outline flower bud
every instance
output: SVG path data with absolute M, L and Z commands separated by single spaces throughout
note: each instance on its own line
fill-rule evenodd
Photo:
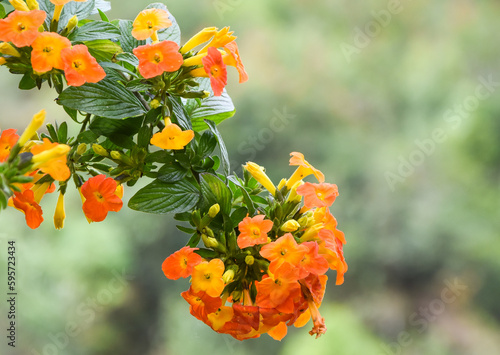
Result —
M 92 151 L 93 149 L 94 153 L 101 156 L 108 157 L 109 155 L 108 151 L 100 145 L 98 144 L 93 144 L 92 147 Z
M 41 111 L 34 115 L 30 123 L 21 136 L 18 141 L 19 146 L 24 146 L 29 139 L 34 135 L 35 135 L 37 130 L 41 127 L 45 119 L 46 114 L 46 110 L 41 110 Z
M 78 145 L 76 152 L 76 154 L 81 156 L 82 155 L 86 152 L 87 148 L 87 144 L 83 143 L 82 143 Z
M 255 261 L 254 257 L 251 255 L 249 255 L 245 257 L 245 263 L 248 265 L 253 265 Z
M 287 181 L 286 179 L 282 179 L 278 185 L 278 189 L 280 190 L 285 186 Z
M 64 32 L 69 34 L 78 24 L 78 19 L 77 15 L 74 15 L 74 16 L 70 18 L 64 30 L 63 30 Z
M 324 227 L 323 223 L 318 223 L 308 228 L 304 234 L 302 235 L 300 239 L 302 242 L 309 241 L 313 240 L 321 229 L 325 228 Z
M 159 107 L 160 105 L 160 101 L 157 99 L 153 99 L 150 103 L 150 107 L 153 109 L 155 109 Z
M 244 167 L 257 181 L 273 195 L 275 195 L 276 191 L 276 189 L 274 185 L 268 176 L 264 173 L 264 168 L 252 162 L 247 162 L 247 163 Z
M 28 12 L 30 9 L 26 3 L 22 0 L 9 0 L 9 3 L 13 6 L 15 10 L 24 11 Z
M 217 248 L 219 244 L 217 240 L 215 238 L 207 236 L 207 235 L 203 233 L 202 236 L 201 236 L 204 243 L 207 248 Z
M 300 228 L 300 224 L 296 220 L 290 219 L 292 220 L 289 220 L 282 225 L 280 229 L 285 232 L 294 232 Z
M 205 99 L 209 97 L 210 96 L 210 92 L 208 91 L 203 91 L 203 94 L 202 99 Z
M 211 206 L 208 213 L 211 218 L 215 218 L 216 216 L 220 211 L 220 206 L 219 204 L 215 204 Z
M 11 56 L 16 57 L 20 57 L 20 53 L 18 52 L 16 48 L 13 47 L 10 43 L 6 42 L 2 42 L 1 44 L 0 42 L 0 54 L 2 54 Z
M 111 158 L 115 160 L 121 160 L 121 156 L 120 152 L 116 151 L 111 151 L 110 154 Z
M 57 230 L 63 229 L 65 217 L 64 200 L 64 196 L 60 191 L 56 206 L 56 209 L 54 215 L 54 225 Z
M 235 271 L 231 269 L 225 271 L 222 277 L 223 280 L 226 285 L 232 281 L 233 281 L 235 275 Z
M 35 0 L 26 0 L 28 8 L 31 10 L 39 10 L 39 5 L 37 1 Z

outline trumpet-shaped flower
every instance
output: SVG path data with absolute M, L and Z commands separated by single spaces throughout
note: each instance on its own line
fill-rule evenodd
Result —
M 51 32 L 42 32 L 32 44 L 31 62 L 34 71 L 38 73 L 44 73 L 53 69 L 54 68 L 63 70 L 65 66 L 61 56 L 61 52 L 63 49 L 71 47 L 71 42 L 65 37 L 59 35 L 59 34 Z
M 297 244 L 297 243 L 291 233 L 287 233 L 273 242 L 263 246 L 260 251 L 260 254 L 271 262 L 269 269 L 273 273 L 285 262 L 297 267 L 308 250 L 306 246 Z
M 267 242 L 268 237 L 267 233 L 270 232 L 273 227 L 273 222 L 270 220 L 265 220 L 265 215 L 258 215 L 251 218 L 247 216 L 239 223 L 238 227 L 240 234 L 237 239 L 237 243 L 240 249 L 241 249 L 259 244 L 262 244 Z
M 16 143 L 18 141 L 19 137 L 16 133 L 16 129 L 9 129 L 2 131 L 0 137 L 0 163 L 5 161 L 9 157 L 11 149 Z
M 140 12 L 134 21 L 133 24 L 132 36 L 138 40 L 144 40 L 155 35 L 156 31 L 165 28 L 170 27 L 173 23 L 169 20 L 169 16 L 168 12 L 162 9 L 154 8 L 150 8 L 152 9 L 147 9 Z
M 244 167 L 254 178 L 272 194 L 275 195 L 276 191 L 276 188 L 270 179 L 264 171 L 264 168 L 255 163 L 251 162 L 247 162 L 247 163 Z
M 226 65 L 223 60 L 222 55 L 216 47 L 208 47 L 208 55 L 202 58 L 203 68 L 210 78 L 211 86 L 215 96 L 219 96 L 222 95 L 223 90 L 227 83 L 227 70 Z
M 56 208 L 54 215 L 54 225 L 57 230 L 59 230 L 63 228 L 66 215 L 65 216 L 64 201 L 64 194 L 60 193 L 57 201 Z
M 162 149 L 166 149 L 179 150 L 183 149 L 194 137 L 194 132 L 191 130 L 182 131 L 178 125 L 174 124 L 168 124 L 162 131 L 157 133 L 152 136 L 150 143 Z
M 192 273 L 191 286 L 194 292 L 198 292 L 202 291 L 208 293 L 206 294 L 212 297 L 219 297 L 224 288 L 224 282 L 222 278 L 225 266 L 223 261 L 219 259 L 213 259 L 209 262 L 205 261 L 195 266 Z
M 180 278 L 186 278 L 191 275 L 195 266 L 202 262 L 201 256 L 193 252 L 198 248 L 191 248 L 186 246 L 167 257 L 162 265 L 162 269 L 166 277 L 173 280 L 176 280 Z
M 234 31 L 230 31 L 230 27 L 224 27 L 224 28 L 218 31 L 213 37 L 211 41 L 198 52 L 199 54 L 204 53 L 208 51 L 210 47 L 218 48 L 226 46 L 229 43 L 234 41 L 237 37 L 233 35 Z
M 37 130 L 42 126 L 45 119 L 46 114 L 46 110 L 42 110 L 35 114 L 26 129 L 24 130 L 17 143 L 21 146 L 23 146 L 35 135 Z
M 105 219 L 109 211 L 117 212 L 121 210 L 123 203 L 121 199 L 116 195 L 117 183 L 113 178 L 107 178 L 102 174 L 91 178 L 84 183 L 81 189 L 81 192 L 85 200 L 82 207 L 85 214 L 88 218 L 94 222 L 99 222 Z
M 37 145 L 31 148 L 31 153 L 34 155 L 32 159 L 34 166 L 43 172 L 50 175 L 54 180 L 61 181 L 67 180 L 70 176 L 70 171 L 67 165 L 67 154 L 69 150 L 69 146 L 51 142 L 48 138 L 43 138 L 43 144 Z
M 289 154 L 293 157 L 290 158 L 290 166 L 299 166 L 296 170 L 292 175 L 288 181 L 286 185 L 288 189 L 291 189 L 297 182 L 301 180 L 305 177 L 312 174 L 317 178 L 320 183 L 323 183 L 325 180 L 324 174 L 320 171 L 314 167 L 304 159 L 304 154 L 297 152 L 293 152 Z
M 136 48 L 133 51 L 139 60 L 139 64 L 138 68 L 141 75 L 147 79 L 155 77 L 165 72 L 173 72 L 177 70 L 182 66 L 183 58 L 179 51 L 179 47 L 177 43 L 172 41 L 163 41 L 158 43 L 143 45 Z
M 323 207 L 328 207 L 332 205 L 338 195 L 338 190 L 337 185 L 333 184 L 323 183 L 317 184 L 307 182 L 297 188 L 297 194 L 303 196 L 304 196 L 304 204 L 306 208 Z
M 46 12 L 41 10 L 23 11 L 15 10 L 5 18 L 0 20 L 0 41 L 11 42 L 18 47 L 30 46 L 39 34 L 38 29 L 44 23 L 46 16 Z
M 21 193 L 19 192 L 14 192 L 13 202 L 14 206 L 25 214 L 26 223 L 30 228 L 34 229 L 38 228 L 43 221 L 42 210 L 39 204 L 35 200 L 34 192 L 31 190 L 27 190 Z
M 96 59 L 89 53 L 87 46 L 83 45 L 76 45 L 70 48 L 65 48 L 61 50 L 61 55 L 64 66 L 65 75 L 68 85 L 73 86 L 81 86 L 87 82 L 92 83 L 96 83 L 103 79 L 106 75 L 106 74 L 102 67 L 98 64 Z
M 233 41 L 224 46 L 224 50 L 226 50 L 227 54 L 223 56 L 223 60 L 226 65 L 232 66 L 236 68 L 239 74 L 239 83 L 245 83 L 248 79 L 248 75 L 246 72 L 239 53 L 238 47 L 235 41 Z
M 199 32 L 191 38 L 184 44 L 180 50 L 181 53 L 184 54 L 188 52 L 199 45 L 211 39 L 217 32 L 217 28 L 213 27 L 209 27 L 211 28 L 205 28 Z

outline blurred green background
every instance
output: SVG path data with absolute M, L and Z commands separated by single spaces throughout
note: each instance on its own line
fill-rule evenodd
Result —
M 45 221 L 35 232 L 25 226 L 23 215 L 12 209 L 0 215 L 0 264 L 6 269 L 7 240 L 16 240 L 18 257 L 18 345 L 15 351 L 6 347 L 5 330 L 1 330 L 0 354 L 140 355 L 187 354 L 333 354 L 340 355 L 379 354 L 473 355 L 500 354 L 500 144 L 499 56 L 500 2 L 491 0 L 353 1 L 253 0 L 174 0 L 165 2 L 181 26 L 184 41 L 205 26 L 229 26 L 237 32 L 239 48 L 251 80 L 240 86 L 233 70 L 228 88 L 237 108 L 237 115 L 220 126 L 231 156 L 234 170 L 249 159 L 265 166 L 275 183 L 293 172 L 288 165 L 289 151 L 300 151 L 341 190 L 332 210 L 347 238 L 345 253 L 349 266 L 344 286 L 329 284 L 321 310 L 329 332 L 316 341 L 307 334 L 311 324 L 301 329 L 291 328 L 281 343 L 266 336 L 242 342 L 217 334 L 189 314 L 187 303 L 178 294 L 188 288 L 188 281 L 167 281 L 160 268 L 164 259 L 187 242 L 170 216 L 147 215 L 126 209 L 109 215 L 105 222 L 87 225 L 76 190 L 67 194 L 67 220 L 63 231 L 55 231 L 51 221 L 57 195 L 47 196 L 43 202 Z M 48 90 L 24 92 L 16 89 L 19 78 L 0 68 L 1 128 L 23 128 L 36 111 L 46 107 L 51 122 L 65 120 L 63 110 L 54 103 L 55 93 Z M 149 1 L 113 1 L 109 18 L 134 18 Z M 0 329 L 7 329 L 7 303 L 0 303 Z M 6 289 L 5 271 L 0 275 L 1 291 Z

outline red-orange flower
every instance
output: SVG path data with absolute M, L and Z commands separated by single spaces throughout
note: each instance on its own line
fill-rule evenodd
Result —
M 295 266 L 299 266 L 299 264 L 308 250 L 306 246 L 297 244 L 297 243 L 291 233 L 287 233 L 273 242 L 263 246 L 260 251 L 260 254 L 271 262 L 269 269 L 271 272 L 275 272 L 285 262 Z
M 16 143 L 19 138 L 19 137 L 16 133 L 16 129 L 8 129 L 3 131 L 2 130 L 0 137 L 0 162 L 4 162 L 8 157 L 10 154 L 11 149 Z
M 150 8 L 152 9 L 147 9 L 140 12 L 134 21 L 133 24 L 132 36 L 139 40 L 144 40 L 154 35 L 155 31 L 165 28 L 170 27 L 173 23 L 169 20 L 169 16 L 168 12 L 162 9 L 154 8 Z
M 111 178 L 107 178 L 102 174 L 91 178 L 84 183 L 81 189 L 81 193 L 85 197 L 85 201 L 83 204 L 83 210 L 86 216 L 94 222 L 99 222 L 105 219 L 109 211 L 118 212 L 122 208 L 123 202 L 116 194 L 117 184 L 115 180 Z
M 139 64 L 138 68 L 141 75 L 145 78 L 153 78 L 165 72 L 173 72 L 179 69 L 183 62 L 183 58 L 179 51 L 179 46 L 176 42 L 170 41 L 163 41 L 158 43 L 143 45 L 136 48 L 133 51 L 139 60 Z
M 304 196 L 304 204 L 306 208 L 323 207 L 328 207 L 332 205 L 338 195 L 338 190 L 337 185 L 333 184 L 323 183 L 317 184 L 307 182 L 297 188 L 297 194 L 303 196 Z
M 39 163 L 37 167 L 43 172 L 50 175 L 54 180 L 60 181 L 64 181 L 68 179 L 71 174 L 69 169 L 67 165 L 67 155 L 57 155 L 53 158 L 50 158 Z M 37 145 L 31 148 L 31 152 L 34 156 L 32 160 L 37 161 L 37 158 L 42 156 L 43 153 L 48 152 L 53 149 L 57 147 L 66 147 L 66 153 L 69 149 L 69 147 L 58 143 L 53 143 L 47 138 L 43 138 L 43 144 Z
M 257 304 L 265 308 L 275 308 L 282 312 L 287 313 L 293 312 L 294 306 L 293 298 L 300 294 L 300 286 L 297 280 L 297 271 L 295 267 L 287 263 L 283 263 L 271 277 L 263 278 L 260 282 L 256 282 L 257 290 Z
M 192 287 L 187 291 L 180 294 L 190 305 L 190 313 L 198 319 L 206 323 L 208 322 L 208 315 L 217 311 L 222 305 L 222 301 L 220 297 L 212 297 L 207 293 L 202 291 L 198 292 L 194 291 Z
M 176 280 L 180 278 L 185 278 L 191 275 L 194 267 L 203 261 L 202 260 L 201 256 L 193 252 L 198 248 L 190 248 L 189 246 L 185 246 L 168 257 L 165 260 L 162 265 L 162 269 L 166 277 L 173 280 Z
M 258 215 L 252 218 L 246 217 L 239 223 L 238 227 L 240 234 L 237 239 L 237 243 L 240 249 L 260 244 L 266 243 L 268 238 L 267 233 L 270 232 L 273 227 L 273 222 L 270 220 L 265 220 L 265 215 Z
M 71 48 L 65 48 L 61 50 L 61 55 L 64 66 L 65 75 L 68 85 L 75 86 L 81 86 L 87 82 L 92 83 L 96 83 L 103 79 L 106 75 L 106 74 L 102 67 L 98 64 L 96 59 L 92 57 L 85 45 L 76 45 Z
M 51 32 L 40 33 L 32 45 L 31 61 L 34 72 L 44 73 L 54 68 L 64 70 L 64 64 L 61 55 L 61 51 L 65 48 L 71 47 L 71 42 L 65 37 L 59 35 L 59 34 Z
M 309 162 L 306 161 L 303 154 L 298 152 L 290 153 L 291 157 L 289 162 L 291 166 L 299 166 L 287 182 L 286 187 L 290 189 L 299 181 L 309 175 L 313 174 L 317 178 L 320 183 L 323 183 L 325 180 L 324 174 L 320 171 L 312 166 Z
M 24 212 L 27 225 L 31 228 L 34 229 L 38 228 L 43 221 L 42 210 L 39 204 L 35 200 L 34 192 L 31 190 L 27 190 L 21 193 L 19 192 L 14 192 L 13 203 L 16 208 Z
M 24 11 L 15 10 L 4 19 L 0 19 L 0 41 L 11 42 L 18 47 L 30 46 L 39 34 L 38 29 L 44 23 L 46 16 L 45 11 L 39 10 L 33 10 L 28 12 Z
M 238 47 L 235 41 L 234 41 L 227 44 L 224 48 L 227 52 L 227 54 L 223 56 L 223 60 L 226 65 L 234 66 L 237 70 L 239 74 L 239 83 L 245 83 L 248 79 L 248 75 L 245 70 L 245 68 L 241 60 L 239 53 Z
M 208 55 L 202 58 L 203 68 L 210 78 L 211 86 L 215 96 L 219 96 L 222 95 L 223 90 L 227 83 L 227 70 L 226 65 L 223 60 L 222 55 L 216 47 L 208 47 Z

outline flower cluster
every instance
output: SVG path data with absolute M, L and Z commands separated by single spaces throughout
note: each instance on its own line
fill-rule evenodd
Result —
M 211 229 L 211 223 L 220 211 L 220 205 L 213 205 L 202 219 L 201 225 L 193 218 L 206 248 L 187 246 L 167 257 L 162 266 L 163 271 L 168 279 L 191 278 L 191 287 L 181 295 L 190 305 L 190 313 L 219 333 L 227 333 L 240 340 L 257 337 L 265 333 L 280 341 L 287 333 L 287 326 L 294 325 L 298 327 L 305 325 L 309 319 L 313 319 L 313 328 L 309 333 L 318 337 L 326 331 L 325 323 L 318 310 L 322 301 L 328 278 L 325 274 L 329 268 L 337 272 L 336 285 L 342 284 L 347 267 L 343 254 L 344 235 L 337 227 L 337 221 L 328 209 L 338 196 L 337 185 L 325 183 L 323 174 L 306 161 L 301 153 L 294 152 L 289 163 L 298 168 L 288 180 L 283 179 L 276 188 L 261 166 L 249 162 L 244 168 L 271 194 L 268 204 L 257 210 L 253 216 L 245 215 L 232 231 L 219 231 L 215 223 Z M 319 183 L 304 183 L 302 179 L 314 173 Z

